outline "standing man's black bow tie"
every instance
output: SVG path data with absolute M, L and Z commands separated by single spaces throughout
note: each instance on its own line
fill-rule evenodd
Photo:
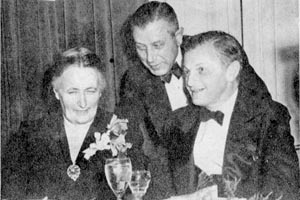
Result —
M 213 119 L 218 123 L 221 125 L 223 124 L 224 114 L 220 111 L 211 111 L 207 109 L 206 109 L 202 112 L 202 116 L 201 121 L 205 122 L 209 120 L 209 119 Z
M 161 80 L 165 83 L 170 83 L 172 75 L 173 74 L 179 79 L 182 75 L 182 70 L 176 62 L 172 67 L 170 71 L 170 72 L 163 76 L 161 76 Z

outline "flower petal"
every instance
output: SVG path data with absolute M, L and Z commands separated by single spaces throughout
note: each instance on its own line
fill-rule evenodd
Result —
M 101 134 L 99 132 L 95 132 L 94 135 L 94 136 L 96 140 L 97 141 L 101 139 Z

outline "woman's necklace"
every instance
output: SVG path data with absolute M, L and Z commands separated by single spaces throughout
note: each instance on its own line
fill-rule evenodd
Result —
M 75 181 L 79 178 L 80 174 L 80 168 L 77 164 L 76 166 L 76 158 L 78 154 L 81 147 L 82 143 L 89 128 L 90 124 L 91 123 L 84 125 L 86 126 L 75 126 L 67 122 L 69 121 L 65 120 L 65 130 L 67 134 L 68 142 L 70 148 L 70 152 L 72 163 L 67 169 L 67 175 L 74 181 Z
M 67 169 L 67 175 L 74 181 L 76 181 L 80 175 L 80 167 L 77 165 L 73 163 L 72 162 L 72 166 L 71 164 Z

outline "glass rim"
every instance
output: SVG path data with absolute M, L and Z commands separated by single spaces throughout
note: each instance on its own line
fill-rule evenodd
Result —
M 122 158 L 114 157 L 116 158 L 109 158 L 105 159 L 106 164 L 108 162 L 112 162 L 118 160 L 124 161 L 125 160 L 129 160 L 131 162 L 130 158 L 126 157 Z
M 132 170 L 132 174 L 139 174 L 146 173 L 150 175 L 151 175 L 151 174 L 150 170 Z

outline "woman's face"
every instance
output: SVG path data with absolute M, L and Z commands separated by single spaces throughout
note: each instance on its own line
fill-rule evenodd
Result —
M 59 78 L 54 81 L 56 81 L 54 91 L 56 98 L 60 101 L 62 108 L 64 116 L 68 121 L 74 124 L 85 124 L 93 121 L 96 114 L 97 109 L 99 100 L 101 96 L 101 90 L 99 86 L 100 80 L 100 74 L 96 69 L 88 67 L 79 67 L 75 64 L 68 67 Z

